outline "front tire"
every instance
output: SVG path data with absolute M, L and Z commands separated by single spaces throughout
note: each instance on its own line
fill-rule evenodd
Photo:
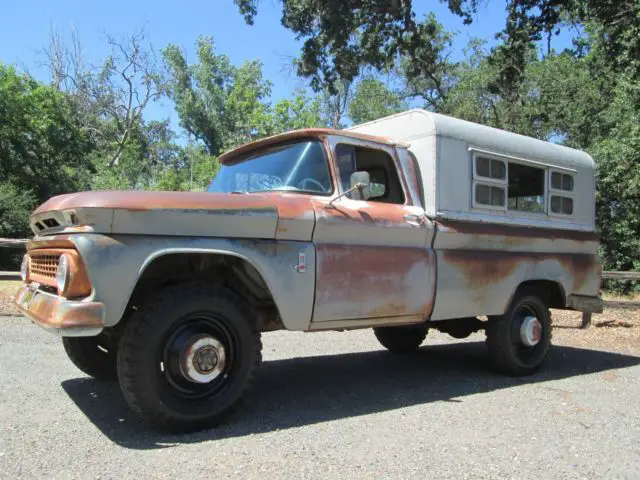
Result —
M 110 380 L 112 381 L 117 379 L 117 349 L 113 342 L 102 333 L 98 336 L 84 337 L 63 337 L 62 341 L 66 354 L 75 366 L 88 375 L 100 380 Z
M 124 331 L 118 354 L 118 376 L 124 396 L 131 408 L 153 426 L 164 431 L 181 432 L 197 430 L 212 426 L 228 418 L 248 389 L 261 362 L 261 342 L 250 311 L 242 299 L 226 288 L 202 283 L 187 283 L 165 289 L 152 298 L 132 315 Z
M 517 293 L 506 313 L 500 316 L 490 317 L 486 331 L 489 354 L 494 367 L 498 370 L 509 375 L 518 376 L 530 375 L 539 369 L 548 355 L 551 345 L 551 322 L 550 313 L 543 293 L 536 289 L 530 288 L 524 288 Z
M 417 350 L 426 337 L 428 329 L 425 327 L 418 327 L 408 326 L 406 327 L 378 327 L 374 328 L 374 333 L 378 341 L 391 352 L 399 354 L 406 354 Z

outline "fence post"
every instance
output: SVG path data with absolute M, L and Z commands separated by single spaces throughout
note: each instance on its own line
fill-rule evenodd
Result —
M 589 312 L 583 312 L 582 317 L 582 323 L 580 328 L 582 329 L 586 329 L 590 327 L 591 325 L 592 318 L 592 314 Z

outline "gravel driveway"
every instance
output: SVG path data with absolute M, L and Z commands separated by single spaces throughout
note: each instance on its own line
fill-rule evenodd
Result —
M 151 432 L 128 411 L 117 385 L 86 378 L 66 358 L 59 340 L 21 318 L 0 317 L 0 478 L 323 478 L 536 478 L 640 478 L 640 352 L 614 353 L 557 345 L 542 373 L 525 379 L 506 378 L 488 372 L 482 333 L 455 344 L 448 336 L 430 332 L 424 347 L 415 355 L 397 359 L 381 349 L 370 331 L 312 334 L 277 332 L 264 335 L 264 363 L 261 378 L 241 414 L 220 429 L 175 437 Z

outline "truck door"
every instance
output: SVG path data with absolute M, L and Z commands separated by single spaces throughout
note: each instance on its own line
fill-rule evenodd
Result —
M 428 220 L 422 207 L 411 204 L 404 185 L 404 179 L 400 176 L 394 147 L 363 141 L 332 136 L 329 143 L 337 166 L 338 189 L 340 193 L 348 190 L 351 173 L 355 171 L 368 171 L 371 179 L 371 198 L 362 201 L 344 196 L 330 204 L 330 199 L 315 198 L 316 225 L 313 238 L 316 248 L 316 292 L 312 322 L 378 319 L 377 324 L 409 323 L 418 322 L 430 315 L 434 298 L 435 258 L 430 246 L 433 235 L 433 224 Z

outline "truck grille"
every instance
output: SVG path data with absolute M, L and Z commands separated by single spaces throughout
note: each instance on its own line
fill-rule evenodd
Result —
M 30 253 L 30 272 L 33 274 L 54 279 L 55 279 L 56 272 L 61 254 L 57 253 L 53 253 L 40 254 L 36 252 Z

